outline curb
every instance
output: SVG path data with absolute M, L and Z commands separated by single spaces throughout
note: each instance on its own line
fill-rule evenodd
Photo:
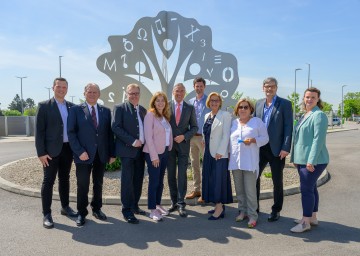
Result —
M 21 186 L 8 181 L 0 177 L 0 188 L 9 192 L 21 195 L 33 197 L 41 198 L 41 190 Z M 104 196 L 102 201 L 104 205 L 121 205 L 120 196 Z M 293 184 L 295 185 L 288 186 L 284 188 L 284 196 L 286 196 L 300 193 L 300 188 L 299 184 Z M 321 176 L 319 178 L 317 182 L 317 187 L 321 186 L 327 182 L 330 178 L 329 172 L 325 169 Z M 272 189 L 260 191 L 260 200 L 273 198 L 273 193 Z M 170 205 L 172 203 L 170 197 L 162 197 L 162 204 L 166 205 Z M 202 205 L 197 202 L 197 198 L 193 199 L 185 200 L 188 205 Z M 147 205 L 147 197 L 141 197 L 139 201 L 139 205 Z M 77 200 L 76 194 L 70 193 L 69 198 L 70 202 L 76 202 Z M 57 192 L 53 192 L 53 200 L 60 201 L 59 193 Z M 16 163 L 18 160 L 0 166 L 0 170 L 9 165 Z M 233 196 L 233 201 L 237 202 L 236 196 Z M 91 200 L 92 195 L 89 194 L 89 200 Z

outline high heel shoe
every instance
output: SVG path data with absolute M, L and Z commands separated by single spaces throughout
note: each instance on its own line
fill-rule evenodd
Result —
M 213 215 L 208 218 L 208 220 L 217 220 L 221 218 L 224 218 L 225 214 L 225 209 L 223 209 L 223 210 L 219 216 L 217 217 L 213 216 Z
M 215 212 L 215 208 L 213 209 L 208 211 L 208 214 L 213 214 Z M 225 210 L 225 205 L 222 206 L 223 210 L 224 212 Z

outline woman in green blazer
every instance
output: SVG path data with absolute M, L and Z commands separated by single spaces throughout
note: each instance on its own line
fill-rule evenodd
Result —
M 311 229 L 311 225 L 317 225 L 318 221 L 316 215 L 318 211 L 319 196 L 316 183 L 318 179 L 326 167 L 329 162 L 329 155 L 326 146 L 326 136 L 328 125 L 328 118 L 322 110 L 322 103 L 320 97 L 320 91 L 316 88 L 312 87 L 305 90 L 303 101 L 303 107 L 306 112 L 299 121 L 294 130 L 293 139 L 293 145 L 291 155 L 291 162 L 293 162 L 298 171 L 300 178 L 301 197 L 303 210 L 303 218 L 295 221 L 297 225 L 291 229 L 291 232 L 300 233 Z

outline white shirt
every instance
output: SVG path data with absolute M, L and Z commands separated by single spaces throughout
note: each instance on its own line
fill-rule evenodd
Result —
M 169 146 L 170 144 L 170 137 L 171 127 L 167 120 L 163 117 L 160 122 L 161 122 L 161 123 L 165 130 L 166 134 L 165 146 Z
M 239 119 L 236 119 L 232 121 L 230 140 L 230 147 L 229 151 L 230 153 L 229 166 L 229 170 L 242 170 L 256 172 L 258 177 L 259 169 L 259 148 L 267 143 L 268 143 L 269 139 L 266 126 L 261 119 L 256 117 L 252 117 L 245 125 L 241 125 Z M 250 145 L 246 145 L 243 143 L 238 143 L 238 139 L 244 140 L 247 138 L 255 138 L 257 143 L 251 143 Z

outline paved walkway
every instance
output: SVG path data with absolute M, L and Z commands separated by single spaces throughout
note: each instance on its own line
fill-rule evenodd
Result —
M 89 215 L 86 225 L 81 228 L 76 227 L 74 220 L 59 214 L 60 202 L 54 201 L 52 206 L 55 229 L 49 230 L 42 228 L 41 201 L 37 198 L 27 197 L 5 191 L 0 189 L 0 241 L 1 255 L 101 255 L 116 255 L 120 253 L 126 255 L 256 255 L 260 256 L 285 255 L 324 255 L 328 256 L 349 255 L 360 255 L 360 190 L 359 186 L 360 174 L 358 166 L 360 145 L 360 130 L 353 130 L 348 132 L 329 134 L 327 140 L 331 161 L 328 167 L 332 179 L 325 185 L 319 188 L 320 198 L 319 226 L 308 232 L 300 234 L 293 234 L 288 231 L 294 225 L 293 220 L 301 215 L 300 194 L 285 197 L 284 205 L 280 220 L 274 223 L 268 223 L 266 219 L 273 200 L 262 200 L 258 227 L 252 230 L 247 228 L 245 223 L 238 223 L 233 220 L 237 214 L 236 203 L 226 207 L 226 217 L 218 221 L 207 221 L 209 206 L 188 206 L 189 217 L 184 219 L 173 213 L 161 223 L 156 223 L 145 216 L 141 216 L 139 225 L 126 224 L 122 219 L 119 206 L 105 205 L 102 210 L 108 215 L 108 221 L 104 222 L 95 219 Z M 29 142 L 0 144 L 0 164 L 34 155 L 33 143 Z

